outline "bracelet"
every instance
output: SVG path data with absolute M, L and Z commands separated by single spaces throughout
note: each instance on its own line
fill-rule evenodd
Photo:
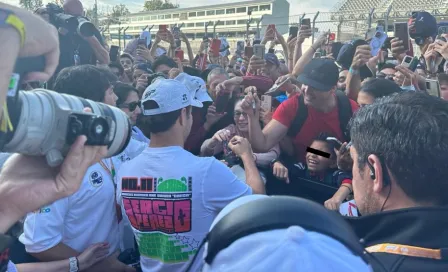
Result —
M 359 75 L 359 70 L 355 69 L 351 67 L 349 69 L 349 73 L 351 73 L 353 75 Z
M 350 194 L 354 192 L 352 190 L 348 185 L 344 184 L 341 184 L 341 187 L 347 187 L 345 188 L 349 189 Z
M 76 257 L 70 257 L 69 260 L 69 272 L 78 272 L 79 270 L 78 261 Z

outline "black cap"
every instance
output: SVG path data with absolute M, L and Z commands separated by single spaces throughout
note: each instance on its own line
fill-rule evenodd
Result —
M 321 91 L 325 92 L 329 91 L 336 86 L 338 81 L 339 75 L 339 71 L 337 66 L 334 61 L 329 59 L 322 58 L 320 59 L 314 59 L 309 63 L 305 67 L 303 73 L 298 76 L 298 81 L 315 89 Z
M 409 30 L 410 36 L 411 38 L 415 39 L 421 37 L 425 38 L 426 37 L 432 37 L 436 35 L 437 33 L 437 22 L 435 17 L 429 13 L 425 11 L 421 11 L 416 13 L 413 17 L 414 19 L 415 17 L 415 26 L 414 28 Z

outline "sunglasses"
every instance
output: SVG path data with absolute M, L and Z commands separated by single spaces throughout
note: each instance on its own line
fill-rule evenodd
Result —
M 119 105 L 120 108 L 126 108 L 131 112 L 135 111 L 137 107 L 141 107 L 140 104 L 141 106 L 141 101 L 137 101 L 133 102 L 126 104 L 127 103 Z

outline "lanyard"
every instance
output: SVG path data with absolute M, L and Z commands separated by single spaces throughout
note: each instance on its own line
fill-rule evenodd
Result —
M 411 246 L 407 245 L 393 244 L 386 243 L 384 244 L 380 244 L 368 247 L 366 251 L 370 253 L 387 253 L 407 256 L 434 259 L 440 260 L 444 259 L 440 249 L 433 249 L 418 247 Z
M 110 175 L 112 183 L 114 187 L 114 206 L 115 206 L 118 223 L 120 223 L 120 222 L 122 219 L 121 207 L 120 206 L 117 202 L 116 196 L 117 192 L 117 185 L 114 181 L 115 176 L 116 174 L 115 169 L 112 158 L 110 158 L 111 169 L 108 168 L 106 164 L 102 161 L 99 162 L 99 163 L 108 174 Z

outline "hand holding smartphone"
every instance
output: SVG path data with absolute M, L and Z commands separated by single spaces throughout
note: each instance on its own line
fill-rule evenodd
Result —
M 405 51 L 408 51 L 409 49 L 409 34 L 408 23 L 406 22 L 402 23 L 395 23 L 394 26 L 395 30 L 394 31 L 394 36 L 399 39 L 403 42 L 402 46 L 403 46 Z

